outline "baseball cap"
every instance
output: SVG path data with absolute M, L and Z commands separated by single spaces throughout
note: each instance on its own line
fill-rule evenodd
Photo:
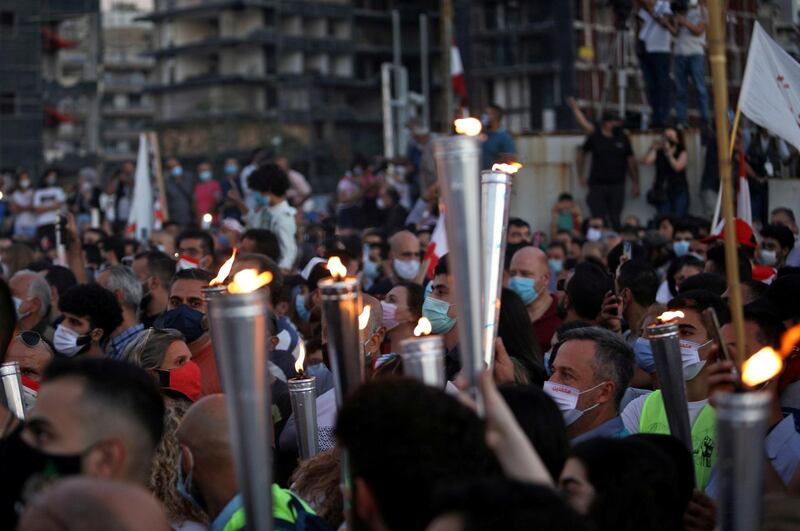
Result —
M 752 228 L 744 221 L 738 218 L 735 219 L 736 235 L 737 242 L 741 245 L 753 248 L 756 248 L 756 242 Z M 709 243 L 723 239 L 725 232 L 725 220 L 722 220 L 711 234 L 702 240 L 703 243 Z

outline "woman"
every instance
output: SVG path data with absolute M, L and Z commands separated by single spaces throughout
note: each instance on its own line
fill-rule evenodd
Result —
M 31 181 L 29 173 L 23 169 L 18 176 L 18 187 L 11 195 L 11 199 L 10 208 L 15 217 L 14 222 L 13 235 L 15 239 L 23 240 L 31 240 L 35 237 L 37 228 L 35 211 L 33 205 L 34 190 L 31 186 Z
M 386 329 L 386 336 L 391 346 L 391 351 L 399 352 L 400 341 L 414 336 L 413 332 L 422 314 L 422 306 L 424 299 L 424 290 L 420 285 L 409 282 L 399 282 L 387 294 L 385 300 L 381 301 L 383 320 L 383 325 Z
M 661 201 L 657 206 L 659 214 L 671 214 L 678 217 L 687 216 L 689 205 L 688 183 L 686 175 L 686 168 L 688 164 L 688 155 L 681 132 L 674 128 L 665 128 L 662 138 L 657 138 L 646 155 L 643 162 L 648 165 L 655 165 L 656 174 L 654 185 L 655 189 L 661 191 L 660 197 Z
M 685 255 L 681 257 L 673 259 L 667 270 L 666 277 L 659 287 L 656 298 L 657 303 L 665 304 L 677 294 L 681 284 L 686 278 L 704 272 L 704 262 L 692 255 Z
M 191 360 L 191 353 L 185 341 L 182 333 L 174 329 L 165 329 L 151 328 L 143 331 L 127 345 L 123 353 L 123 359 L 148 370 L 160 369 L 166 371 L 182 367 Z
M 528 383 L 541 386 L 546 378 L 540 347 L 534 336 L 526 306 L 520 297 L 512 290 L 503 287 L 501 294 L 501 306 L 498 322 L 498 337 L 503 340 L 503 344 L 515 367 L 515 380 L 519 383 Z
M 65 202 L 66 195 L 62 187 L 58 185 L 58 173 L 53 169 L 49 169 L 44 174 L 38 188 L 34 193 L 33 200 L 33 205 L 36 216 L 36 239 L 43 250 L 48 251 L 55 248 L 55 229 L 59 219 L 59 213 Z

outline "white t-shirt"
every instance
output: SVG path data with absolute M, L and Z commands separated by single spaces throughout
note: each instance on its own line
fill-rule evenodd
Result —
M 36 215 L 32 212 L 26 211 L 16 214 L 15 219 L 15 234 L 30 234 L 31 230 L 35 231 L 36 225 Z M 33 205 L 34 190 L 30 188 L 26 190 L 17 189 L 11 196 L 12 203 L 18 206 L 27 208 Z
M 631 433 L 639 433 L 640 419 L 643 409 L 645 401 L 649 395 L 649 393 L 635 399 L 629 403 L 622 412 L 621 416 L 626 429 Z M 693 425 L 701 410 L 708 403 L 708 399 L 699 401 L 688 402 L 688 407 L 690 426 Z
M 643 8 L 639 12 L 638 16 L 642 19 L 643 23 L 639 35 L 639 39 L 644 41 L 645 49 L 648 53 L 669 53 L 671 50 L 671 44 L 672 38 L 668 29 L 657 22 L 655 18 Z M 654 7 L 653 11 L 656 17 L 667 16 L 672 15 L 670 4 L 667 0 L 657 0 Z
M 65 202 L 66 198 L 65 194 L 62 188 L 58 186 L 54 186 L 35 190 L 33 202 L 35 208 L 54 205 Z M 36 226 L 42 226 L 58 223 L 58 210 L 51 210 L 36 215 Z

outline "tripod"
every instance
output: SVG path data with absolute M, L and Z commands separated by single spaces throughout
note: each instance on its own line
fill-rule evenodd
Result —
M 638 66 L 638 62 L 635 57 L 634 37 L 624 18 L 617 16 L 616 32 L 610 48 L 599 110 L 601 116 L 604 111 L 611 91 L 612 78 L 616 77 L 616 81 L 618 93 L 618 111 L 620 117 L 624 122 L 627 106 L 628 71 L 632 69 L 636 73 Z M 634 76 L 634 81 L 641 91 L 641 85 L 639 85 L 638 76 Z M 617 76 L 611 75 L 613 71 Z

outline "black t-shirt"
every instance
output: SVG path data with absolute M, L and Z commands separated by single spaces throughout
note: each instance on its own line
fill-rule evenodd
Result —
M 586 138 L 582 148 L 584 152 L 592 154 L 592 163 L 589 178 L 589 184 L 619 185 L 624 184 L 628 166 L 627 157 L 634 155 L 628 136 L 623 132 L 615 133 L 610 137 L 604 136 L 600 129 L 596 129 L 593 133 Z
M 655 165 L 656 171 L 656 179 L 657 183 L 668 191 L 688 190 L 688 184 L 685 169 L 681 171 L 676 171 L 670 164 L 663 150 L 659 149 L 657 152 Z M 678 146 L 673 156 L 677 160 L 685 150 L 682 146 Z

